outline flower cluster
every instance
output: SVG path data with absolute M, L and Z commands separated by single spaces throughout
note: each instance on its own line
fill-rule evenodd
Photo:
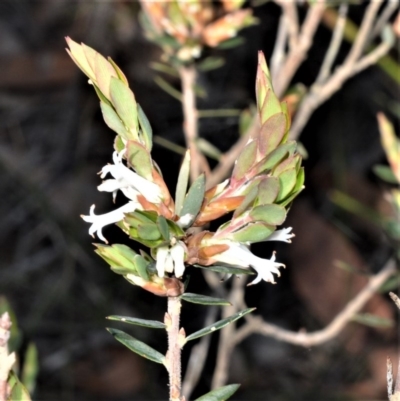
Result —
M 97 93 L 106 124 L 117 134 L 114 146 L 113 163 L 103 167 L 99 174 L 103 181 L 98 189 L 112 194 L 114 201 L 119 190 L 128 199 L 127 204 L 106 214 L 96 215 L 92 206 L 89 214 L 81 217 L 90 224 L 89 234 L 96 234 L 103 242 L 108 243 L 102 231 L 106 225 L 116 224 L 132 239 L 150 248 L 149 254 L 142 251 L 138 254 L 128 247 L 120 244 L 109 245 L 97 244 L 97 253 L 108 262 L 115 272 L 121 274 L 130 282 L 158 295 L 178 294 L 183 291 L 182 278 L 188 265 L 199 267 L 222 265 L 228 273 L 230 268 L 236 273 L 251 267 L 258 273 L 251 285 L 263 281 L 275 283 L 275 276 L 280 276 L 279 268 L 285 265 L 276 261 L 275 253 L 268 259 L 261 259 L 250 252 L 249 247 L 252 243 L 266 241 L 279 241 L 290 242 L 293 236 L 291 227 L 276 229 L 286 220 L 287 208 L 303 187 L 304 175 L 300 156 L 296 151 L 296 142 L 288 140 L 290 121 L 286 105 L 276 98 L 271 85 L 269 72 L 263 54 L 259 53 L 259 62 L 256 83 L 256 91 L 260 128 L 258 134 L 251 137 L 237 161 L 230 178 L 206 191 L 204 174 L 197 178 L 187 191 L 190 160 L 189 151 L 185 156 L 179 176 L 175 200 L 171 196 L 157 166 L 151 158 L 152 134 L 150 125 L 143 111 L 137 103 L 124 75 L 111 59 L 106 59 L 88 46 L 79 44 L 67 38 L 70 56 L 89 78 Z M 200 227 L 222 216 L 233 212 L 231 219 L 214 232 L 194 230 L 191 227 Z M 164 9 L 168 5 L 148 3 L 147 7 Z M 189 3 L 179 2 L 181 7 L 189 7 Z
M 219 4 L 199 0 L 154 2 L 152 1 L 140 0 L 143 9 L 142 22 L 147 38 L 158 44 L 163 50 L 165 58 L 170 58 L 182 62 L 187 62 L 200 56 L 204 45 L 215 47 L 237 35 L 238 31 L 250 25 L 254 25 L 257 21 L 252 15 L 252 9 L 241 9 L 245 0 L 222 0 Z

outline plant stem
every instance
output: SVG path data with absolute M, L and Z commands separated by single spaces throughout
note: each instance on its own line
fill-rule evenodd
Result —
M 191 166 L 190 173 L 192 182 L 197 178 L 200 173 L 200 170 L 202 162 L 202 158 L 196 146 L 196 140 L 198 136 L 198 113 L 196 103 L 195 87 L 196 79 L 196 70 L 194 65 L 179 68 L 179 74 L 182 85 L 182 104 L 184 120 L 183 125 L 184 135 L 185 133 L 186 146 L 190 149 L 191 161 Z
M 170 401 L 182 401 L 181 394 L 181 350 L 184 338 L 184 331 L 179 329 L 181 306 L 180 297 L 168 297 L 168 312 L 165 318 L 165 323 L 167 327 L 168 341 L 168 350 L 167 354 L 170 392 Z

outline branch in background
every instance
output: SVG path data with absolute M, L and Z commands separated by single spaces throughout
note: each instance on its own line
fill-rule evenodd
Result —
M 348 4 L 345 3 L 340 6 L 338 14 L 338 18 L 333 32 L 332 38 L 325 57 L 316 80 L 314 84 L 321 84 L 326 81 L 329 76 L 331 72 L 332 67 L 337 55 L 340 48 L 342 42 L 345 24 L 348 11 Z
M 235 331 L 235 325 L 231 325 L 222 331 L 220 339 L 216 368 L 214 374 L 212 387 L 215 388 L 225 384 L 227 377 L 227 369 L 229 365 L 229 361 L 232 351 L 239 343 L 252 334 L 259 334 L 295 345 L 307 347 L 323 344 L 337 337 L 346 326 L 353 318 L 362 309 L 387 279 L 396 272 L 395 261 L 391 258 L 380 272 L 370 278 L 368 283 L 344 308 L 332 321 L 328 326 L 321 330 L 309 333 L 303 331 L 297 332 L 286 330 L 266 322 L 260 317 L 247 316 L 245 324 Z M 235 280 L 229 299 L 233 305 L 230 312 L 234 313 L 241 308 L 246 308 L 243 288 L 246 280 Z
M 290 134 L 292 139 L 296 139 L 309 120 L 314 111 L 323 103 L 331 97 L 334 93 L 338 91 L 347 80 L 359 72 L 374 64 L 389 51 L 392 46 L 392 42 L 388 40 L 383 42 L 370 53 L 362 57 L 362 52 L 365 47 L 369 37 L 369 33 L 372 28 L 377 12 L 379 8 L 380 2 L 371 2 L 367 9 L 359 31 L 356 37 L 353 45 L 344 63 L 331 75 L 326 75 L 326 72 L 321 69 L 318 80 L 311 86 L 310 90 L 301 103 L 294 119 Z M 342 33 L 335 38 L 335 32 L 330 47 L 328 50 L 323 63 L 323 69 L 328 63 L 327 58 L 330 58 L 336 49 L 331 50 L 333 46 L 339 46 L 338 38 L 342 37 Z M 341 20 L 339 16 L 338 24 L 342 24 Z
M 0 401 L 7 401 L 8 397 L 8 386 L 7 381 L 10 371 L 16 360 L 15 353 L 8 354 L 8 342 L 10 335 L 11 322 L 9 314 L 6 311 L 0 318 Z
M 186 67 L 180 67 L 178 70 L 182 85 L 182 103 L 184 120 L 183 127 L 186 142 L 186 146 L 190 149 L 191 163 L 190 173 L 192 182 L 197 178 L 202 171 L 208 171 L 209 169 L 207 160 L 200 152 L 196 145 L 196 141 L 198 137 L 198 115 L 196 103 L 195 87 L 196 83 L 196 70 L 194 65 Z
M 304 61 L 307 56 L 308 51 L 312 45 L 314 36 L 321 20 L 326 6 L 325 0 L 320 0 L 310 7 L 307 13 L 304 23 L 303 23 L 299 34 L 295 42 L 295 45 L 291 47 L 285 61 L 280 70 L 274 82 L 274 90 L 278 97 L 282 97 L 289 85 L 294 75 L 303 61 Z M 288 7 L 284 7 L 283 12 L 287 14 Z
M 182 393 L 188 401 L 201 376 L 207 357 L 211 339 L 211 336 L 205 336 L 192 348 L 186 371 L 182 388 Z M 207 316 L 205 320 L 204 327 L 206 327 L 214 323 L 216 320 L 218 310 L 217 307 L 211 307 L 208 311 Z
M 276 81 L 276 76 L 277 76 L 282 65 L 285 59 L 285 50 L 287 41 L 288 33 L 288 22 L 284 12 L 282 14 L 279 21 L 277 36 L 275 43 L 273 52 L 271 57 L 270 66 L 271 76 L 273 81 Z
M 393 378 L 393 368 L 392 363 L 389 357 L 387 359 L 387 389 L 389 401 L 400 401 L 400 358 L 399 361 L 397 373 L 395 384 Z M 398 309 L 400 309 L 400 300 L 398 296 L 391 292 L 389 294 Z

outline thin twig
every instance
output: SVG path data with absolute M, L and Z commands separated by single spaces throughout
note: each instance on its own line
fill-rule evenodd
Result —
M 251 334 L 257 333 L 299 346 L 308 347 L 322 344 L 331 340 L 338 336 L 339 334 L 352 319 L 366 304 L 387 279 L 396 272 L 395 260 L 390 259 L 381 271 L 370 278 L 368 283 L 345 307 L 332 321 L 330 324 L 323 329 L 312 333 L 300 332 L 293 332 L 268 323 L 257 317 L 248 316 L 246 324 L 239 329 L 231 340 L 236 345 Z
M 325 82 L 329 76 L 335 59 L 340 48 L 342 42 L 344 29 L 348 10 L 348 4 L 343 3 L 339 8 L 337 21 L 334 30 L 331 41 L 321 67 L 317 78 L 314 84 L 321 84 Z
M 228 376 L 228 367 L 231 354 L 236 344 L 231 339 L 235 337 L 236 328 L 236 324 L 230 324 L 221 331 L 219 342 L 216 365 L 212 380 L 211 388 L 215 389 L 222 386 L 226 383 Z M 238 312 L 239 309 L 244 302 L 244 286 L 246 281 L 243 277 L 234 280 L 230 293 L 229 300 L 232 306 L 223 308 L 221 317 L 226 318 Z
M 271 58 L 270 64 L 270 68 L 272 80 L 274 80 L 278 73 L 285 59 L 285 49 L 287 41 L 288 32 L 287 23 L 287 19 L 285 15 L 284 10 L 279 21 L 277 36 L 275 43 L 273 52 Z
M 168 312 L 165 316 L 165 323 L 167 328 L 168 338 L 167 366 L 169 374 L 170 401 L 182 401 L 181 394 L 181 351 L 184 338 L 184 331 L 179 329 L 180 320 L 181 304 L 179 297 L 168 297 Z
M 393 44 L 386 42 L 379 45 L 376 49 L 353 64 L 345 64 L 339 67 L 332 76 L 328 79 L 324 85 L 313 85 L 309 92 L 301 103 L 293 122 L 290 133 L 291 139 L 297 139 L 313 112 L 322 104 L 331 97 L 334 93 L 338 91 L 347 80 L 356 74 L 374 64 L 389 51 Z
M 344 63 L 344 66 L 352 66 L 359 59 L 363 52 L 365 48 L 377 13 L 382 3 L 382 0 L 372 0 L 369 4 L 364 16 L 359 30 L 357 36 L 351 49 Z
M 182 389 L 182 393 L 188 401 L 192 392 L 196 386 L 201 376 L 206 360 L 208 353 L 210 343 L 211 339 L 211 336 L 204 336 L 192 349 L 187 367 L 184 379 Z M 217 315 L 218 309 L 217 307 L 211 307 L 206 317 L 204 327 L 206 327 L 214 323 L 216 319 Z
M 309 49 L 311 47 L 315 33 L 320 22 L 326 6 L 326 0 L 320 0 L 309 7 L 306 17 L 295 45 L 289 52 L 284 64 L 281 69 L 279 74 L 276 78 L 275 82 L 273 82 L 276 95 L 280 97 L 284 94 L 294 75 L 297 70 L 306 57 Z
M 285 24 L 289 32 L 289 40 L 290 50 L 294 49 L 297 45 L 299 29 L 299 22 L 298 17 L 297 6 L 295 1 L 280 0 L 276 0 L 276 3 L 282 7 L 284 24 Z
M 203 170 L 207 170 L 206 164 L 208 165 L 207 160 L 200 153 L 196 145 L 196 140 L 198 136 L 198 118 L 197 111 L 195 90 L 194 90 L 196 82 L 196 70 L 194 64 L 187 67 L 182 67 L 178 70 L 182 84 L 182 103 L 184 119 L 183 127 L 184 131 L 187 148 L 190 148 L 191 162 L 190 174 L 192 183 L 197 178 L 201 171 L 202 166 Z
M 369 43 L 379 35 L 386 24 L 389 20 L 392 15 L 399 7 L 399 0 L 389 0 L 386 5 L 385 9 L 384 9 L 379 17 L 376 22 L 368 41 Z

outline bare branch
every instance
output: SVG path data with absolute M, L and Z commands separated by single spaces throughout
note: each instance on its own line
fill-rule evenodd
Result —
M 399 5 L 399 1 L 397 0 L 389 0 L 387 3 L 385 8 L 377 20 L 371 34 L 369 38 L 369 42 L 376 38 L 378 36 L 379 36 L 387 22 L 388 22 L 393 13 L 398 9 Z
M 309 49 L 311 47 L 314 35 L 321 20 L 325 7 L 325 0 L 321 0 L 310 6 L 304 22 L 301 28 L 301 31 L 294 47 L 290 50 L 285 62 L 277 78 L 273 83 L 275 92 L 278 97 L 281 97 L 287 88 L 300 65 L 306 57 Z
M 299 22 L 298 17 L 297 6 L 295 1 L 280 0 L 276 0 L 277 4 L 281 6 L 283 10 L 283 19 L 289 33 L 290 39 L 289 41 L 290 49 L 293 49 L 297 44 L 298 37 L 299 31 Z
M 204 367 L 208 353 L 210 343 L 211 339 L 211 336 L 203 336 L 199 343 L 195 345 L 192 349 L 187 368 L 182 388 L 182 393 L 188 401 L 193 390 L 196 386 L 201 376 L 202 371 Z M 204 328 L 214 323 L 216 319 L 217 315 L 218 307 L 211 307 L 205 319 Z
M 396 272 L 395 261 L 391 258 L 381 271 L 370 278 L 368 283 L 345 307 L 333 320 L 330 324 L 323 329 L 312 333 L 300 332 L 293 332 L 265 322 L 260 318 L 248 316 L 247 323 L 238 330 L 231 341 L 237 344 L 251 334 L 256 333 L 275 338 L 275 339 L 304 347 L 308 347 L 322 344 L 331 340 L 338 336 L 338 335 L 352 319 L 365 305 L 388 278 Z
M 270 63 L 270 68 L 272 79 L 274 80 L 278 73 L 285 59 L 285 49 L 287 41 L 288 32 L 287 25 L 287 19 L 283 13 L 280 18 L 279 23 L 276 41 Z
M 381 0 L 371 0 L 363 18 L 361 25 L 354 43 L 343 65 L 353 65 L 359 58 L 362 54 L 364 50 L 366 45 L 376 16 L 380 6 L 381 6 L 382 2 Z
M 325 56 L 318 76 L 315 82 L 317 84 L 321 84 L 326 81 L 330 74 L 333 64 L 341 45 L 343 37 L 344 30 L 348 9 L 348 4 L 344 3 L 340 7 L 338 13 L 338 18 L 334 30 L 330 44 L 327 52 Z

